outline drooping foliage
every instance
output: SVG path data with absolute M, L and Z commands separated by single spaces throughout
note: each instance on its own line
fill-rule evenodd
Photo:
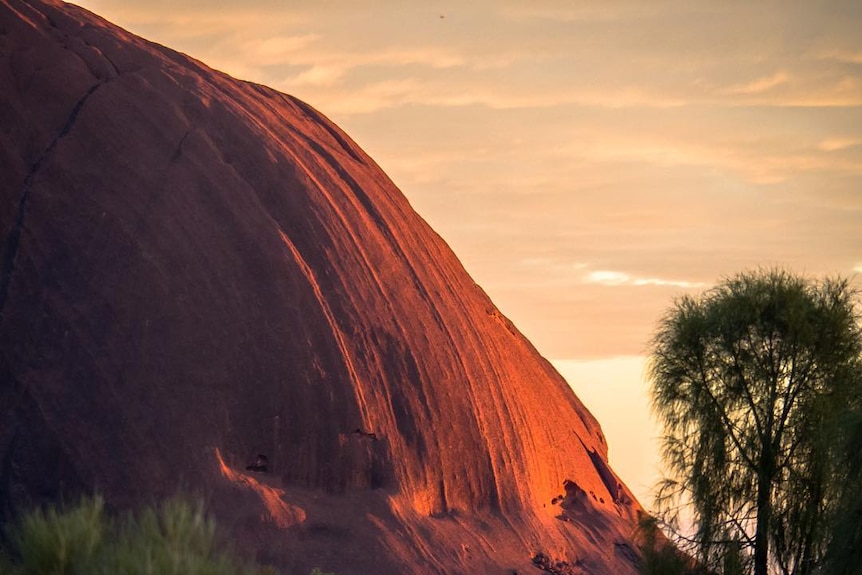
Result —
M 825 573 L 832 575 L 862 575 L 862 407 L 858 401 L 853 410 L 844 421 L 845 437 L 843 443 L 843 474 L 839 480 L 843 486 L 838 508 L 832 527 L 832 535 L 827 552 Z
M 735 275 L 698 297 L 681 296 L 660 322 L 654 338 L 650 369 L 652 407 L 665 428 L 663 458 L 668 472 L 657 497 L 659 509 L 679 538 L 706 565 L 720 572 L 808 574 L 821 564 L 831 535 L 846 465 L 838 454 L 843 438 L 841 415 L 853 407 L 862 384 L 862 339 L 855 309 L 855 292 L 844 279 L 813 281 L 779 270 L 768 270 Z

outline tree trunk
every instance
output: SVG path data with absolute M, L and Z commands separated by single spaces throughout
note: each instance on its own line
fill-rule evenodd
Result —
M 757 516 L 755 537 L 754 560 L 754 575 L 768 575 L 769 543 L 769 527 L 771 519 L 771 504 L 770 500 L 771 492 L 771 479 L 768 473 L 761 472 L 758 482 L 757 507 Z

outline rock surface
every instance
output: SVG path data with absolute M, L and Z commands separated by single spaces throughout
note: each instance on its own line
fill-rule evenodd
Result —
M 499 311 L 376 164 L 337 127 L 310 106 L 269 88 L 233 79 L 167 48 L 142 40 L 75 6 L 53 1 L 0 0 L 0 434 L 0 521 L 32 504 L 97 489 L 116 508 L 132 507 L 183 489 L 202 494 L 241 550 L 290 572 L 305 574 L 315 565 L 341 574 L 509 573 L 561 565 L 570 573 L 636 573 L 632 537 L 640 507 L 607 465 L 607 449 L 599 425 L 552 367 Z

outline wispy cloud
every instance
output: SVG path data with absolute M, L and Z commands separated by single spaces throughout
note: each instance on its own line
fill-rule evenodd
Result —
M 327 87 L 332 86 L 341 80 L 345 72 L 343 68 L 336 66 L 318 65 L 314 65 L 305 69 L 293 76 L 283 80 L 282 84 L 292 86 L 293 88 L 309 86 L 322 87 Z
M 759 78 L 744 84 L 732 86 L 724 91 L 729 94 L 760 94 L 771 90 L 781 85 L 785 84 L 791 79 L 790 75 L 783 71 L 779 71 L 769 76 Z
M 303 34 L 301 35 L 279 35 L 260 38 L 249 38 L 242 41 L 232 48 L 238 52 L 239 58 L 254 65 L 263 67 L 284 64 L 292 64 L 297 58 L 302 59 L 301 54 L 308 50 L 310 46 L 321 38 L 316 34 Z
M 819 142 L 817 146 L 821 151 L 831 152 L 838 151 L 853 147 L 862 145 L 862 139 L 846 137 L 830 137 Z
M 267 1 L 253 4 L 221 2 L 217 11 L 199 1 L 168 8 L 165 0 L 142 0 L 131 5 L 117 0 L 84 0 L 85 4 L 118 18 L 138 32 L 163 34 L 162 40 L 238 77 L 273 85 L 312 100 L 336 115 L 367 114 L 408 104 L 447 107 L 479 105 L 497 109 L 536 109 L 566 106 L 584 106 L 614 109 L 701 106 L 851 107 L 862 105 L 862 84 L 857 75 L 841 66 L 858 62 L 862 49 L 849 37 L 802 39 L 792 55 L 776 48 L 783 40 L 764 33 L 764 29 L 775 31 L 774 12 L 752 6 L 741 12 L 716 5 L 694 5 L 674 0 L 645 3 L 633 2 L 529 6 L 506 2 L 485 2 L 446 11 L 451 16 L 441 21 L 437 9 L 381 3 L 371 6 L 341 2 L 295 5 Z M 820 11 L 794 7 L 782 19 L 823 24 Z M 391 94 L 391 82 L 410 79 L 416 89 Z M 361 103 L 346 102 L 358 94 Z
M 667 279 L 651 277 L 639 277 L 624 272 L 608 270 L 597 270 L 586 273 L 583 280 L 587 283 L 592 283 L 610 286 L 632 286 L 637 287 L 652 286 L 675 287 L 689 289 L 694 289 L 707 287 L 709 285 L 703 282 L 681 280 Z
M 843 63 L 856 64 L 862 64 L 862 51 L 845 50 L 833 48 L 819 54 L 815 57 L 825 60 L 832 60 Z

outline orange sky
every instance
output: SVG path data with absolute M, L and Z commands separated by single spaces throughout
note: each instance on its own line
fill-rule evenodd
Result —
M 646 412 L 641 374 L 649 337 L 657 319 L 676 294 L 706 288 L 721 277 L 750 267 L 779 265 L 811 275 L 862 273 L 862 3 L 857 1 L 804 3 L 694 2 L 683 0 L 636 2 L 511 1 L 435 2 L 332 0 L 87 0 L 78 3 L 134 32 L 184 52 L 237 77 L 263 83 L 306 100 L 339 124 L 381 165 L 417 209 L 453 248 L 474 278 L 547 358 L 552 358 L 602 423 L 610 440 L 612 462 L 623 475 L 647 504 L 641 485 L 651 475 L 655 452 L 642 430 L 631 425 Z M 638 454 L 647 450 L 653 455 L 647 463 Z

